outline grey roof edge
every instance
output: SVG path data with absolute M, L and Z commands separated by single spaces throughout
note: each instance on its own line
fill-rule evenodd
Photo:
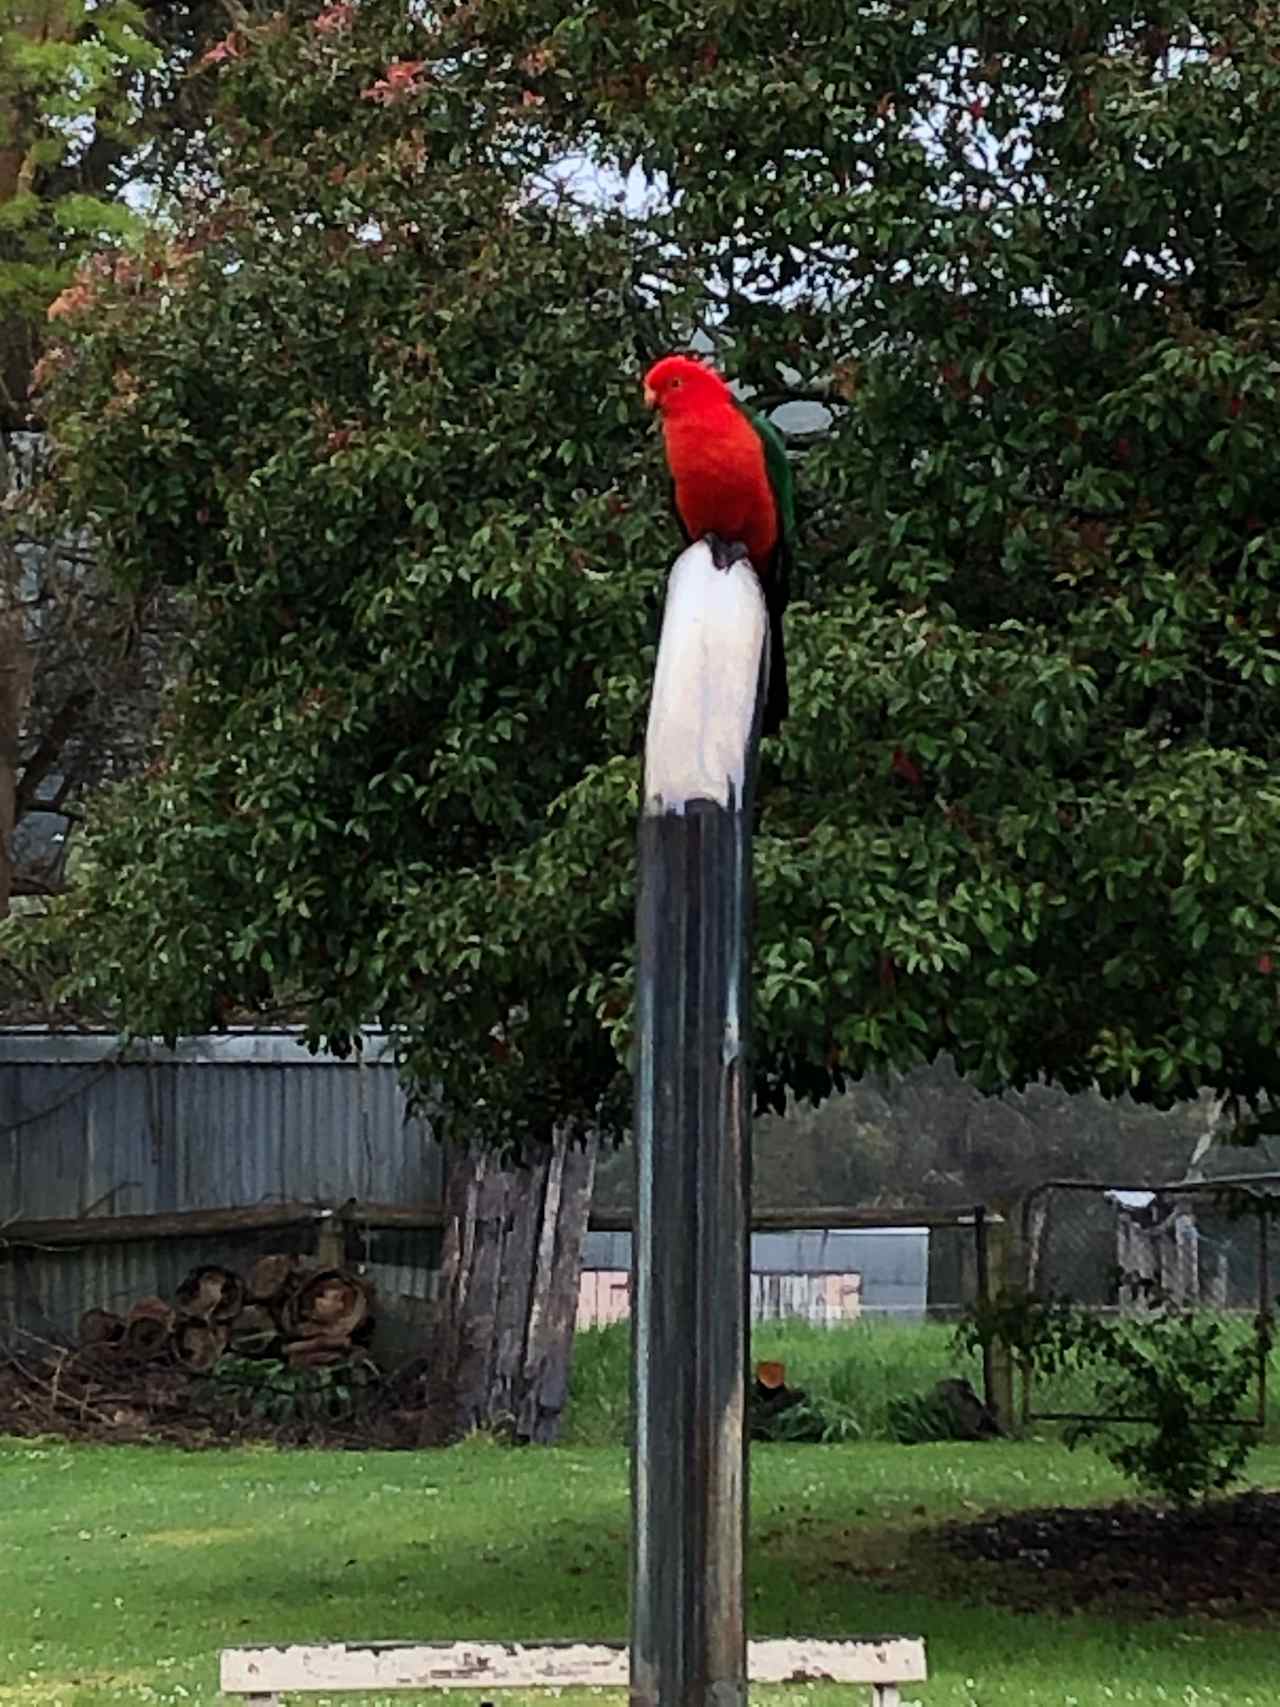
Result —
M 37 1027 L 0 1028 L 0 1064 L 64 1064 L 87 1065 L 115 1061 L 121 1064 L 280 1065 L 357 1068 L 363 1065 L 396 1066 L 396 1036 L 370 1027 L 362 1031 L 363 1048 L 343 1059 L 322 1051 L 313 1054 L 306 1046 L 301 1027 L 259 1032 L 245 1027 L 181 1040 L 172 1049 L 157 1041 L 142 1039 L 124 1040 L 118 1033 L 102 1031 L 54 1031 Z

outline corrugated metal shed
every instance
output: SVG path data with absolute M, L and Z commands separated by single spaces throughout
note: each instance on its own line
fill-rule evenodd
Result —
M 924 1317 L 927 1298 L 929 1231 L 908 1226 L 900 1228 L 757 1233 L 752 1236 L 751 1267 L 755 1275 L 859 1275 L 861 1279 L 860 1305 L 861 1313 Z M 627 1271 L 630 1267 L 631 1234 L 625 1233 L 589 1233 L 584 1244 L 583 1270 Z
M 442 1191 L 441 1154 L 424 1122 L 407 1114 L 390 1039 L 370 1032 L 362 1055 L 345 1060 L 309 1053 L 295 1032 L 245 1033 L 192 1040 L 171 1051 L 151 1044 L 123 1049 L 113 1036 L 0 1032 L 0 1241 L 6 1219 L 128 1214 L 266 1204 L 294 1200 L 340 1202 L 352 1197 L 404 1205 L 438 1200 Z M 147 1293 L 169 1294 L 193 1263 L 220 1261 L 241 1267 L 265 1249 L 310 1249 L 310 1231 L 217 1239 L 150 1241 L 12 1254 L 0 1267 L 0 1325 L 61 1337 L 72 1334 L 83 1310 L 95 1305 L 116 1309 Z M 396 1264 L 396 1290 L 426 1292 L 425 1262 L 404 1271 Z

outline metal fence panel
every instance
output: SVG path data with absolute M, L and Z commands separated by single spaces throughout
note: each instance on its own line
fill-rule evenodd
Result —
M 364 1054 L 346 1061 L 308 1053 L 294 1033 L 244 1034 L 193 1040 L 172 1051 L 145 1045 L 123 1054 L 115 1037 L 25 1033 L 0 1034 L 0 1242 L 5 1221 L 246 1206 L 293 1200 L 343 1201 L 350 1198 L 405 1204 L 438 1201 L 442 1194 L 441 1154 L 425 1121 L 408 1115 L 388 1039 L 370 1033 Z M 219 1261 L 242 1267 L 265 1249 L 310 1249 L 311 1231 L 209 1239 L 157 1240 L 16 1253 L 0 1265 L 0 1326 L 68 1338 L 85 1308 L 117 1307 L 147 1293 L 169 1294 L 193 1263 Z

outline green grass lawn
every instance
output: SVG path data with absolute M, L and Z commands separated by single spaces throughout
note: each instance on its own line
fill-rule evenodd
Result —
M 788 1381 L 821 1400 L 832 1400 L 842 1414 L 855 1417 L 862 1440 L 889 1440 L 888 1408 L 893 1398 L 924 1393 L 943 1377 L 963 1376 L 982 1392 L 981 1359 L 956 1349 L 954 1325 L 939 1321 L 907 1322 L 869 1318 L 845 1326 L 812 1326 L 802 1321 L 763 1322 L 752 1329 L 752 1361 L 775 1359 L 785 1363 Z M 629 1437 L 629 1326 L 626 1322 L 577 1334 L 571 1400 L 567 1424 L 567 1441 L 580 1445 L 625 1444 Z M 1097 1409 L 1088 1379 L 1069 1370 L 1036 1383 L 1036 1410 Z M 1278 1343 L 1271 1356 L 1271 1391 L 1280 1393 L 1280 1347 Z M 1274 1403 L 1267 1437 L 1280 1442 L 1280 1416 Z M 1228 1324 L 1233 1335 L 1247 1336 L 1249 1323 L 1239 1316 Z
M 845 1326 L 816 1326 L 796 1320 L 757 1324 L 752 1332 L 751 1360 L 780 1360 L 785 1364 L 788 1382 L 819 1398 L 829 1399 L 856 1417 L 862 1439 L 888 1438 L 887 1408 L 893 1396 L 923 1392 L 944 1376 L 963 1375 L 981 1389 L 980 1360 L 955 1350 L 953 1327 L 941 1322 L 896 1322 L 870 1319 Z M 576 1334 L 571 1401 L 567 1426 L 569 1442 L 584 1445 L 624 1444 L 628 1440 L 630 1327 L 624 1322 Z
M 453 1450 L 414 1454 L 70 1447 L 56 1443 L 0 1442 L 0 1707 L 143 1701 L 194 1707 L 215 1701 L 216 1650 L 240 1642 L 390 1638 L 623 1636 L 627 1531 L 627 1459 L 617 1447 L 511 1451 L 480 1439 Z M 1116 1499 L 1125 1489 L 1100 1459 L 1046 1442 L 986 1445 L 761 1447 L 752 1456 L 751 1630 L 755 1634 L 923 1633 L 933 1678 L 904 1694 L 931 1706 L 1110 1707 L 1114 1704 L 1280 1703 L 1280 1634 L 1191 1620 L 1116 1622 L 1093 1616 L 1013 1613 L 992 1602 L 989 1583 L 938 1552 L 927 1534 L 932 1523 L 991 1509 Z M 759 1691 L 772 1707 L 787 1699 L 824 1707 L 854 1700 L 847 1690 Z M 1253 1459 L 1254 1480 L 1280 1486 L 1280 1450 L 1264 1446 Z

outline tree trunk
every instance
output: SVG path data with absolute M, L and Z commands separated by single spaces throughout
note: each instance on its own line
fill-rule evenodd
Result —
M 18 773 L 21 757 L 21 737 L 33 682 L 33 667 L 23 603 L 22 563 L 11 542 L 0 538 L 0 919 L 9 915 L 13 890 L 13 835 L 17 821 Z M 0 440 L 0 500 L 8 494 L 12 472 L 8 450 Z
M 567 1400 L 583 1238 L 587 1227 L 597 1147 L 594 1134 L 580 1142 L 562 1129 L 551 1147 L 524 1166 L 506 1168 L 490 1153 L 469 1148 L 452 1151 L 446 1185 L 440 1309 L 433 1345 L 431 1391 L 434 1428 L 451 1437 L 478 1427 L 501 1428 L 522 1442 L 551 1443 L 556 1437 Z

